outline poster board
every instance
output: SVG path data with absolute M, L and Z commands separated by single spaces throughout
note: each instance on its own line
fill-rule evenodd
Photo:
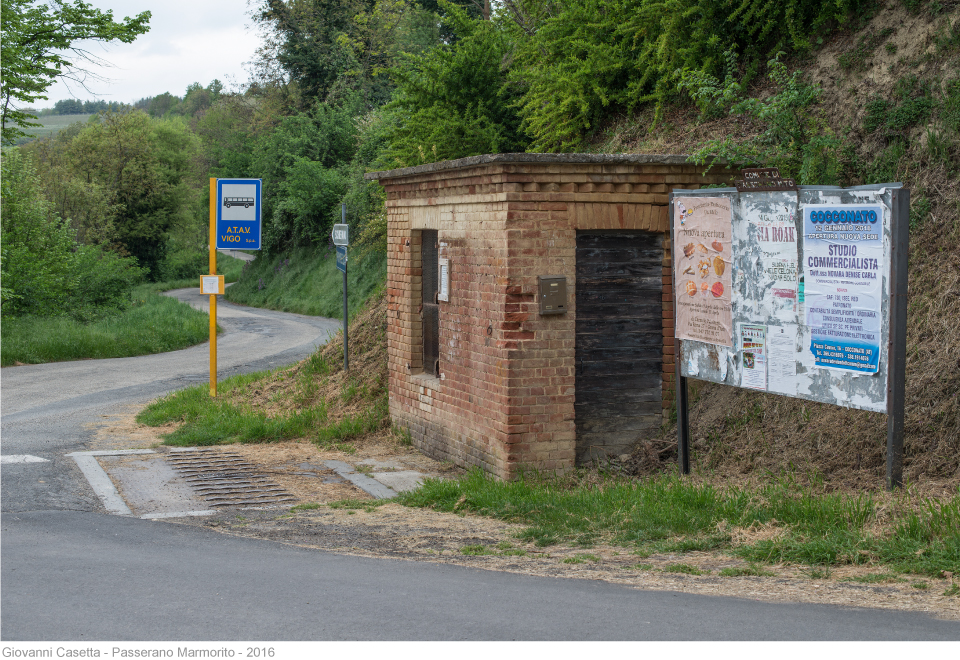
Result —
M 681 469 L 686 473 L 686 377 L 857 409 L 888 413 L 888 482 L 898 484 L 902 452 L 909 192 L 896 183 L 858 187 L 802 186 L 794 190 L 739 190 L 735 188 L 673 191 L 670 196 L 679 423 Z
M 694 191 L 675 190 L 672 195 L 675 310 L 681 376 L 867 410 L 887 412 L 887 373 L 889 335 L 892 196 L 901 184 L 858 188 L 803 187 L 796 191 L 738 192 L 735 188 Z

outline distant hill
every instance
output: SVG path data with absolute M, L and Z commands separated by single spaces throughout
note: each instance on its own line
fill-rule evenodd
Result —
M 36 121 L 42 125 L 41 127 L 27 129 L 28 136 L 21 138 L 16 144 L 22 144 L 38 138 L 45 138 L 55 135 L 68 126 L 78 123 L 85 123 L 95 114 L 70 114 L 66 115 L 51 115 L 39 117 Z

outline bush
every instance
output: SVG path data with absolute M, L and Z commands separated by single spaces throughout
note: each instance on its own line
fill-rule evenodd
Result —
M 406 63 L 394 71 L 398 86 L 395 98 L 382 117 L 387 148 L 378 162 L 382 168 L 396 168 L 487 153 L 523 151 L 528 144 L 520 131 L 520 119 L 513 106 L 519 97 L 507 85 L 506 63 L 513 48 L 509 35 L 490 21 L 471 18 L 464 9 L 446 2 L 440 2 L 447 15 L 446 22 L 457 37 L 453 44 L 442 44 L 419 56 L 408 56 Z
M 763 0 L 647 0 L 569 0 L 563 3 L 530 2 L 504 3 L 512 19 L 518 47 L 510 80 L 524 92 L 518 107 L 527 133 L 533 138 L 532 150 L 563 151 L 573 149 L 611 108 L 630 108 L 652 100 L 659 105 L 677 95 L 680 76 L 683 70 L 721 77 L 728 52 L 738 56 L 743 66 L 743 83 L 748 82 L 765 60 L 780 51 L 806 52 L 832 28 L 874 3 L 870 0 L 786 0 L 780 3 Z
M 730 108 L 730 114 L 750 117 L 763 127 L 762 134 L 742 144 L 728 137 L 709 141 L 692 156 L 695 161 L 703 165 L 717 158 L 727 160 L 738 166 L 770 166 L 778 168 L 783 176 L 796 178 L 801 185 L 836 185 L 840 176 L 842 141 L 831 133 L 824 120 L 813 111 L 822 93 L 819 88 L 804 81 L 799 71 L 789 74 L 786 67 L 779 59 L 781 53 L 768 62 L 769 78 L 775 85 L 775 92 L 763 100 L 751 97 L 739 101 Z M 684 73 L 684 84 L 693 98 L 706 109 L 720 101 L 731 103 L 739 93 L 740 86 L 729 77 L 724 84 L 708 76 L 694 78 Z
M 134 258 L 123 258 L 97 247 L 78 244 L 69 222 L 51 213 L 49 202 L 44 196 L 34 167 L 16 148 L 4 152 L 2 160 L 2 224 L 0 269 L 2 273 L 2 316 L 70 316 L 76 320 L 85 322 L 121 311 L 128 306 L 130 289 L 143 279 L 144 270 L 137 267 Z

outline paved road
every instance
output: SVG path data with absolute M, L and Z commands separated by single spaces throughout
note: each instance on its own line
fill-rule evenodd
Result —
M 665 592 L 645 592 L 597 581 L 542 578 L 438 564 L 344 556 L 253 539 L 226 536 L 195 527 L 99 514 L 68 512 L 2 514 L 2 639 L 7 640 L 187 640 L 648 640 L 829 639 L 840 640 L 957 639 L 958 625 L 911 613 L 763 602 Z
M 3 455 L 34 455 L 50 462 L 4 465 L 0 485 L 2 511 L 53 509 L 99 510 L 100 505 L 71 459 L 62 456 L 71 451 L 83 450 L 93 432 L 92 427 L 109 414 L 120 412 L 127 406 L 142 405 L 162 394 L 209 379 L 209 347 L 206 343 L 189 349 L 150 356 L 9 367 L 2 370 L 2 417 L 0 423 Z M 283 313 L 235 305 L 218 301 L 218 322 L 224 331 L 218 338 L 218 377 L 272 368 L 297 361 L 308 355 L 341 327 L 338 320 Z M 199 294 L 198 289 L 180 289 L 169 294 L 206 312 L 209 297 Z
M 207 346 L 162 355 L 2 369 L 2 452 L 4 456 L 29 454 L 45 461 L 2 465 L 0 533 L 0 637 L 4 640 L 148 640 L 515 639 L 519 640 L 826 639 L 960 640 L 960 625 L 910 613 L 791 604 L 775 605 L 745 600 L 637 590 L 595 581 L 542 578 L 432 564 L 352 557 L 219 534 L 203 528 L 107 515 L 67 453 L 85 449 L 95 423 L 108 415 L 196 381 L 206 381 Z M 310 353 L 339 324 L 335 321 L 240 307 L 221 303 L 220 376 L 290 363 Z M 206 300 L 189 289 L 175 295 L 202 307 Z

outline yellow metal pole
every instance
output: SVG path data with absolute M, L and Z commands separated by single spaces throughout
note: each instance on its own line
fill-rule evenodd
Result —
M 211 293 L 209 299 L 210 345 L 210 396 L 215 398 L 217 394 L 217 296 Z M 210 213 L 209 236 L 209 275 L 216 275 L 217 271 L 216 258 L 216 242 L 217 178 L 210 178 L 210 190 L 209 209 Z

